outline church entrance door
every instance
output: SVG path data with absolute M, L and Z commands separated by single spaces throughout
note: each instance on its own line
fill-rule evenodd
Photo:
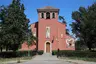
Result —
M 46 53 L 50 53 L 50 43 L 48 41 L 46 44 Z

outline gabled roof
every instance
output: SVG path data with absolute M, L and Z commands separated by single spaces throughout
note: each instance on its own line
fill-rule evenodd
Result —
M 36 22 L 30 24 L 30 25 L 38 23 L 38 21 Z
M 57 22 L 64 25 L 65 24 L 66 26 L 66 24 L 59 21 Z

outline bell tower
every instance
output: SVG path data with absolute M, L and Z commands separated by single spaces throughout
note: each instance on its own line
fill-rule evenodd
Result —
M 59 9 L 48 6 L 45 6 L 47 7 L 37 9 L 39 22 L 41 20 L 55 20 L 53 19 L 58 20 Z
M 38 15 L 38 50 L 44 50 L 44 52 L 47 52 L 47 48 L 46 50 L 47 44 L 45 43 L 49 42 L 50 46 L 49 44 L 48 49 L 50 49 L 50 52 L 52 52 L 52 47 L 51 43 L 52 45 L 52 40 L 54 35 L 53 32 L 57 32 L 54 30 L 57 28 L 55 28 L 58 22 L 58 19 L 59 9 L 48 6 L 45 6 L 47 7 L 37 9 Z

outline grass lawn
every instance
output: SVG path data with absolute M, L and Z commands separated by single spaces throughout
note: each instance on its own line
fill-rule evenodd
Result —
M 88 61 L 96 62 L 96 58 L 75 58 L 77 57 L 73 58 L 75 57 L 70 57 L 70 59 L 75 59 L 79 60 Z
M 60 50 L 58 55 L 59 55 L 61 59 L 63 59 L 67 58 L 71 60 L 78 60 L 89 61 L 92 62 L 90 61 L 95 62 L 96 62 L 96 51 L 94 50 L 91 51 L 87 50 L 81 50 L 83 51 L 79 50 L 74 51 L 70 50 Z M 53 55 L 56 55 L 57 53 L 57 51 L 52 51 Z
M 0 64 L 4 64 L 12 62 L 15 63 L 13 62 L 17 63 L 24 62 L 32 59 L 34 57 L 18 57 L 16 58 L 0 58 Z
M 81 60 L 85 61 L 96 62 L 96 58 L 86 58 L 74 57 L 60 57 L 60 59 L 65 59 L 76 60 Z
M 34 57 L 35 57 L 36 53 L 36 51 L 32 50 L 34 51 L 31 50 L 29 51 L 20 51 L 12 52 L 14 51 L 9 51 L 5 52 L 7 51 L 0 52 L 0 64 L 13 64 L 20 63 L 30 60 Z M 30 53 L 30 57 L 29 55 Z

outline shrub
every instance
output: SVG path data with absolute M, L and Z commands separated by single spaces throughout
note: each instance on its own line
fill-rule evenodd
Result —
M 92 58 L 96 58 L 96 52 L 84 51 L 76 51 L 64 50 L 60 50 L 59 55 L 61 57 L 81 57 Z M 57 55 L 57 51 L 52 51 L 52 55 Z
M 55 51 L 52 51 L 52 55 L 57 55 L 57 50 L 53 50 Z
M 17 51 L 17 56 L 22 57 L 28 56 L 29 53 L 31 57 L 32 56 L 36 55 L 36 51 L 28 50 L 30 51 Z
M 17 51 L 15 52 L 9 51 L 7 52 L 0 52 L 0 57 L 5 58 L 10 58 L 13 57 L 11 58 L 16 57 L 23 57 L 28 56 L 28 51 Z M 31 51 L 29 51 L 30 56 L 32 56 L 36 55 L 36 51 L 29 50 Z
M 42 55 L 43 54 L 43 50 L 41 50 L 37 52 L 39 53 L 37 54 Z

